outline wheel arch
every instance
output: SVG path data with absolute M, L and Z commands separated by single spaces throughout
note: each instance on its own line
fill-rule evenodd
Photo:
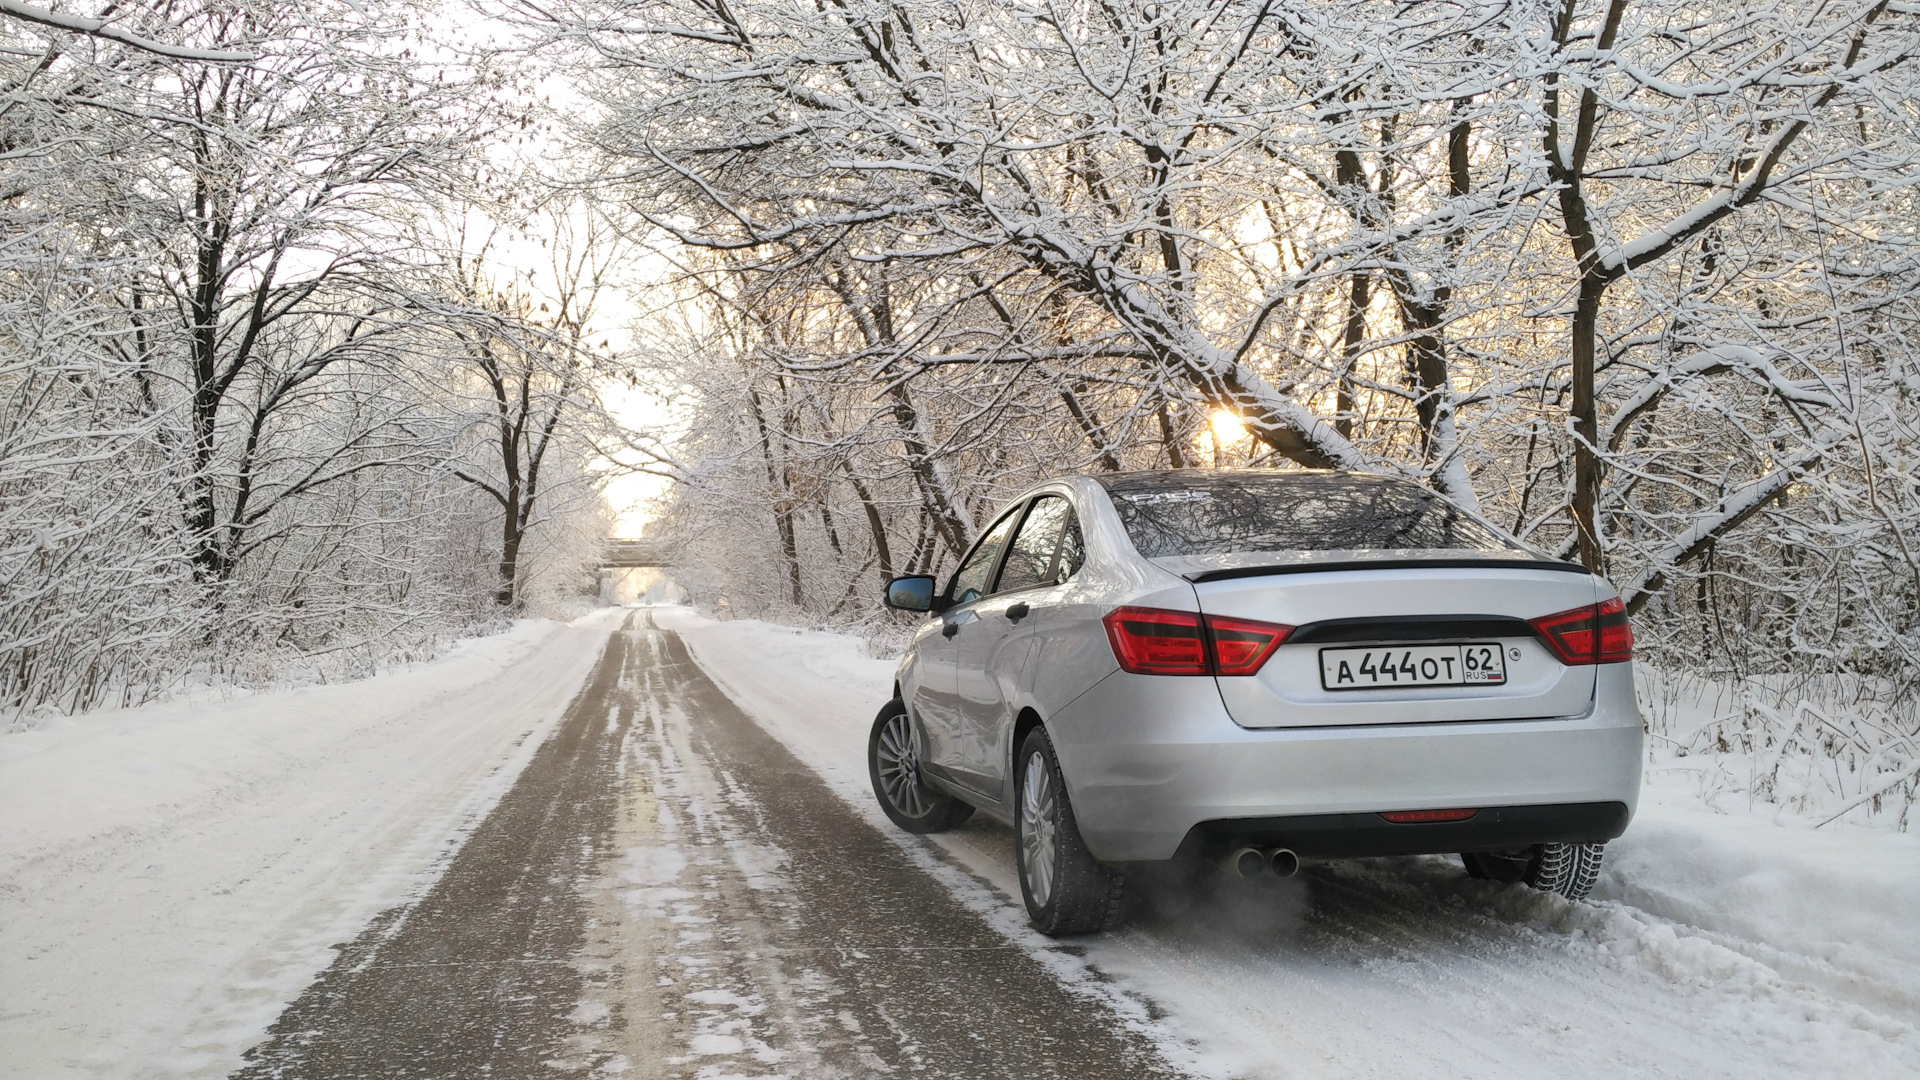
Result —
M 1043 720 L 1036 709 L 1031 706 L 1021 708 L 1016 717 L 1010 734 L 1005 771 L 1005 788 L 1007 803 L 1010 811 L 1017 794 L 1017 765 L 1020 749 L 1027 736 L 1033 729 L 1046 727 Z
M 919 752 L 924 755 L 928 750 L 927 736 L 923 725 L 915 709 L 905 699 L 901 682 L 897 678 L 893 684 L 893 693 L 889 703 L 898 702 L 903 713 L 907 718 L 909 727 Z

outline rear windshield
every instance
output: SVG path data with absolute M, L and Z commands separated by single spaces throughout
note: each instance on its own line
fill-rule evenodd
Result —
M 1250 471 L 1216 472 L 1184 471 L 1103 478 L 1133 545 L 1147 558 L 1246 552 L 1446 549 L 1484 551 L 1524 550 L 1520 545 L 1470 517 L 1442 497 L 1412 482 L 1368 475 L 1332 472 L 1270 473 Z

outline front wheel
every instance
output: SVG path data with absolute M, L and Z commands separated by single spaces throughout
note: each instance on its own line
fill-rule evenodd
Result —
M 1125 876 L 1095 859 L 1085 847 L 1051 743 L 1043 728 L 1035 728 L 1024 740 L 1018 755 L 1016 811 L 1017 857 L 1020 885 L 1032 925 L 1044 935 L 1059 936 L 1097 932 L 1110 926 L 1118 916 Z
M 925 834 L 950 830 L 970 819 L 975 807 L 926 785 L 920 775 L 917 746 L 904 703 L 896 697 L 880 710 L 871 728 L 868 753 L 870 777 L 875 795 L 883 811 L 897 826 L 911 833 Z

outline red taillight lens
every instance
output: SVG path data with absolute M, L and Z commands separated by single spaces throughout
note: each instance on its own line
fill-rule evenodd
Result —
M 1599 604 L 1585 606 L 1530 620 L 1542 641 L 1561 662 L 1568 665 L 1626 662 L 1632 659 L 1633 637 L 1622 600 L 1617 597 Z
M 1271 655 L 1286 639 L 1294 627 L 1286 625 L 1213 616 L 1206 616 L 1206 623 L 1212 639 L 1216 673 L 1233 677 L 1256 674 Z
M 1116 658 L 1122 669 L 1131 673 L 1158 675 L 1255 675 L 1294 627 L 1288 625 L 1141 607 L 1121 607 L 1102 619 Z
M 1123 671 L 1139 674 L 1166 675 L 1205 675 L 1210 672 L 1199 615 L 1193 613 L 1134 607 L 1120 607 L 1102 619 L 1115 655 Z
M 1451 822 L 1467 820 L 1477 815 L 1477 809 L 1460 808 L 1456 809 L 1422 810 L 1387 812 L 1380 812 L 1378 816 L 1392 823 L 1406 824 Z
M 1597 663 L 1627 662 L 1631 660 L 1634 642 L 1632 630 L 1626 614 L 1623 599 L 1616 597 L 1597 606 L 1599 638 Z
M 1586 605 L 1581 607 L 1529 620 L 1542 641 L 1564 665 L 1586 665 L 1595 663 L 1595 619 L 1596 605 Z

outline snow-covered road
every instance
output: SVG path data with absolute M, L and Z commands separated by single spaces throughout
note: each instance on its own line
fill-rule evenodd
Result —
M 1277 890 L 1140 881 L 1127 926 L 1101 938 L 1055 943 L 1025 928 L 1006 829 L 981 821 L 931 840 L 898 833 L 874 806 L 863 763 L 867 727 L 893 672 L 852 639 L 660 608 L 639 611 L 616 670 L 576 697 L 626 611 L 470 642 L 449 659 L 356 685 L 85 717 L 0 742 L 0 1078 L 227 1076 L 252 1054 L 253 1075 L 458 1075 L 416 1055 L 409 1067 L 380 1069 L 377 1038 L 326 1068 L 308 1047 L 381 1026 L 414 1034 L 457 1021 L 524 1035 L 515 1061 L 605 1075 L 1149 1075 L 1158 1068 L 1219 1077 L 1920 1076 L 1920 846 L 1913 837 L 1861 829 L 1814 831 L 1707 813 L 1657 780 L 1591 904 L 1468 880 L 1450 858 L 1315 864 Z M 380 963 L 418 973 L 451 964 L 560 964 L 570 974 L 533 992 L 510 980 L 381 981 Z M 461 906 L 500 913 L 488 890 L 531 898 L 537 946 L 472 932 Z M 617 792 L 617 808 L 575 813 L 598 790 Z M 498 1022 L 507 999 L 532 1022 Z M 430 997 L 438 1020 L 406 1014 Z M 596 738 L 618 752 L 579 756 Z

